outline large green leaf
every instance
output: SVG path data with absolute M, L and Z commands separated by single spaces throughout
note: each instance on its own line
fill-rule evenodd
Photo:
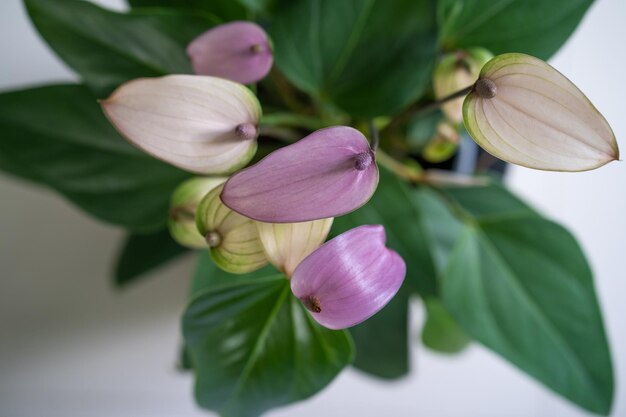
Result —
M 208 250 L 198 250 L 199 254 L 191 285 L 190 293 L 192 298 L 204 291 L 217 288 L 221 286 L 237 283 L 241 281 L 246 282 L 267 277 L 278 273 L 271 265 L 249 273 L 238 275 L 228 273 L 218 268 L 211 258 L 209 254 Z M 187 348 L 184 344 L 180 352 L 179 367 L 184 370 L 189 370 L 193 368 L 190 355 Z
M 432 67 L 435 59 L 435 6 L 433 0 L 283 0 L 275 13 L 273 25 L 270 29 L 275 45 L 276 64 L 292 83 L 321 100 L 330 100 L 353 115 L 369 117 L 396 112 L 420 96 L 430 81 Z
M 440 300 L 433 298 L 425 298 L 424 302 L 426 313 L 426 319 L 422 329 L 421 338 L 424 345 L 433 350 L 443 353 L 451 354 L 460 352 L 469 344 L 470 340 L 447 310 Z
M 610 355 L 589 267 L 580 248 L 572 236 L 564 229 L 556 224 L 535 215 L 525 216 L 516 215 L 508 217 L 484 217 L 468 224 L 454 251 L 447 273 L 443 280 L 442 292 L 446 307 L 469 335 L 495 351 L 558 393 L 587 409 L 600 414 L 607 414 L 611 407 L 613 392 L 613 378 Z
M 25 0 L 26 7 L 35 26 L 54 51 L 71 67 L 79 73 L 85 82 L 99 94 L 107 94 L 119 84 L 134 78 L 157 76 L 173 73 L 192 73 L 192 68 L 185 51 L 187 43 L 196 36 L 216 23 L 216 19 L 206 14 L 168 9 L 148 9 L 128 14 L 113 12 L 81 0 Z
M 349 329 L 356 347 L 356 356 L 353 366 L 369 374 L 382 378 L 393 379 L 405 376 L 409 371 L 410 362 L 408 332 L 408 310 L 409 300 L 405 290 L 393 297 L 391 302 L 379 312 L 364 322 Z
M 84 87 L 76 85 L 57 85 L 0 94 L 0 168 L 8 172 L 51 187 L 91 214 L 103 220 L 137 231 L 147 232 L 164 227 L 167 219 L 170 194 L 177 185 L 189 175 L 154 159 L 132 147 L 117 134 L 103 115 L 93 95 Z
M 501 184 L 495 180 L 490 180 L 487 184 L 478 186 L 452 186 L 442 189 L 442 196 L 452 203 L 452 208 L 457 210 L 457 214 L 466 220 L 473 221 L 474 219 L 481 220 L 495 220 L 499 218 L 503 218 L 533 216 L 538 216 L 536 211 L 509 191 Z
M 114 274 L 114 283 L 118 286 L 125 286 L 135 282 L 149 272 L 184 254 L 189 252 L 187 248 L 181 246 L 172 239 L 167 229 L 163 229 L 149 234 L 129 234 L 124 241 L 116 262 Z
M 226 21 L 245 19 L 247 15 L 245 8 L 243 6 L 244 0 L 155 0 L 128 0 L 129 5 L 134 8 L 151 7 L 164 7 L 187 8 L 198 10 L 203 10 L 212 14 Z M 261 0 L 246 0 L 252 3 Z
M 349 334 L 345 331 L 333 331 L 320 327 L 303 308 L 300 303 L 291 293 L 288 280 L 280 276 L 234 283 L 200 292 L 191 302 L 183 318 L 183 331 L 196 375 L 196 399 L 201 406 L 218 412 L 224 416 L 240 417 L 257 416 L 269 409 L 294 402 L 311 396 L 327 385 L 353 359 L 353 349 Z
M 486 48 L 495 54 L 511 52 L 523 52 L 546 60 L 560 48 L 577 26 L 593 0 L 438 0 L 438 15 L 440 23 L 440 41 L 446 50 L 479 46 Z

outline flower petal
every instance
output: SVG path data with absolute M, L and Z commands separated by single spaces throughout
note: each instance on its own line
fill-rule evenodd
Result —
M 480 146 L 495 156 L 506 161 L 531 168 L 555 171 L 582 171 L 597 168 L 620 157 L 615 137 L 608 123 L 581 91 L 565 77 L 545 62 L 527 55 L 515 53 L 497 56 L 484 66 L 473 92 L 466 97 L 463 108 L 465 125 L 468 131 Z
M 211 257 L 218 266 L 228 272 L 240 274 L 256 270 L 268 263 L 260 240 L 255 222 L 231 210 L 222 203 L 219 197 L 224 185 L 220 185 L 209 192 L 201 201 L 196 214 L 196 225 L 200 234 L 205 237 L 208 244 Z
M 260 106 L 255 96 L 243 85 L 219 78 L 188 75 L 172 75 L 159 78 L 147 78 L 134 80 L 124 84 L 102 103 L 103 110 L 111 122 L 129 142 L 157 158 L 191 172 L 203 174 L 214 174 L 231 172 L 244 166 L 253 157 L 256 150 L 257 125 L 261 114 Z
M 262 222 L 279 223 L 299 222 L 338 216 L 353 211 L 367 202 L 375 191 L 378 181 L 378 173 L 373 154 L 365 137 L 358 131 L 350 127 L 338 126 L 319 130 L 293 144 L 277 150 L 256 164 L 232 176 L 225 185 L 222 199 L 227 206 L 246 216 Z
M 264 78 L 270 71 L 273 61 L 273 55 L 267 35 L 261 27 L 251 22 L 239 21 L 220 25 L 200 35 L 190 43 L 187 49 L 187 53 L 191 59 L 195 74 L 215 76 L 228 79 L 245 84 L 254 83 Z
M 369 318 L 385 306 L 398 291 L 404 279 L 406 271 L 405 263 L 397 253 L 385 247 L 385 229 L 379 225 L 365 225 L 353 229 L 338 236 L 326 243 L 302 261 L 295 271 L 291 280 L 292 291 L 312 313 L 313 318 L 323 326 L 333 329 L 340 329 L 353 326 Z
M 333 218 L 327 218 L 309 222 L 293 223 L 286 223 L 282 224 L 257 222 L 258 232 L 267 257 L 271 264 L 284 273 L 287 277 L 291 277 L 295 269 L 301 261 L 320 246 L 325 241 L 333 222 Z
M 170 216 L 168 221 L 168 225 L 171 236 L 179 243 L 184 246 L 192 248 L 206 248 L 207 244 L 204 236 L 199 233 L 196 226 L 196 211 L 200 202 L 207 193 L 227 180 L 223 177 L 196 177 L 186 181 L 176 188 L 171 198 L 170 209 Z

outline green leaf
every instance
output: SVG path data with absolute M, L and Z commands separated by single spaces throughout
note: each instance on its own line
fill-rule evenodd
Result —
M 209 254 L 209 250 L 200 250 L 192 280 L 190 292 L 191 298 L 206 290 L 218 288 L 222 286 L 234 284 L 240 282 L 247 282 L 267 277 L 278 272 L 270 265 L 255 271 L 245 274 L 232 274 L 228 273 L 216 266 Z M 179 367 L 184 370 L 191 370 L 193 366 L 188 349 L 184 344 L 181 350 L 179 360 Z
M 188 249 L 176 243 L 171 237 L 167 229 L 164 229 L 148 234 L 130 234 L 126 237 L 117 259 L 114 275 L 114 279 L 115 285 L 122 287 L 134 283 L 147 273 L 188 252 Z
M 432 298 L 426 298 L 424 302 L 426 310 L 426 320 L 423 328 L 421 337 L 424 345 L 433 350 L 443 353 L 451 354 L 460 352 L 469 344 L 470 340 L 457 323 L 450 315 L 443 304 L 438 299 Z
M 555 53 L 569 37 L 577 26 L 593 0 L 438 0 L 438 17 L 440 25 L 440 41 L 445 49 L 452 51 L 457 49 L 478 46 L 484 47 L 496 55 L 509 52 L 523 52 L 545 60 Z
M 127 14 L 113 12 L 99 7 L 91 3 L 78 0 L 24 0 L 32 21 L 42 36 L 59 56 L 82 77 L 86 84 L 99 94 L 106 95 L 120 84 L 133 78 L 161 76 L 172 73 L 192 73 L 192 68 L 186 53 L 186 45 L 197 35 L 215 25 L 217 20 L 209 15 L 169 9 L 148 9 Z
M 453 215 L 443 199 L 432 190 L 424 187 L 414 190 L 411 198 L 413 203 L 420 209 L 423 220 L 424 231 L 425 235 L 429 237 L 429 246 L 433 259 L 437 276 L 441 277 L 447 267 L 448 261 L 454 246 L 463 229 L 463 223 Z
M 404 283 L 421 294 L 430 295 L 435 295 L 437 291 L 437 273 L 430 238 L 426 226 L 428 219 L 425 218 L 421 209 L 414 199 L 413 190 L 408 185 L 393 174 L 381 167 L 379 184 L 375 194 L 367 204 L 351 214 L 335 218 L 332 231 L 335 235 L 364 224 L 380 224 L 385 226 L 388 246 L 398 252 L 403 258 L 407 265 L 407 279 Z
M 246 19 L 247 15 L 246 9 L 242 6 L 247 1 L 245 0 L 159 0 L 128 0 L 129 5 L 134 8 L 151 7 L 163 7 L 188 8 L 208 12 L 216 16 L 225 21 Z M 250 3 L 254 3 L 262 0 L 247 0 Z
M 501 184 L 495 180 L 491 180 L 486 185 L 476 186 L 444 187 L 443 193 L 465 216 L 471 220 L 496 220 L 499 218 L 538 216 L 537 212 L 509 191 Z
M 148 232 L 164 228 L 167 219 L 170 194 L 179 183 L 188 178 L 188 174 L 154 159 L 132 147 L 116 133 L 103 115 L 93 95 L 84 87 L 76 85 L 56 85 L 0 94 L 0 161 L 10 161 L 8 168 L 3 163 L 0 167 L 8 172 L 51 187 L 89 213 L 105 221 L 124 226 L 134 231 Z
M 561 226 L 533 215 L 517 216 L 482 217 L 467 226 L 456 247 L 442 285 L 443 298 L 447 308 L 467 333 L 558 393 L 590 411 L 608 415 L 613 398 L 613 377 L 611 361 L 601 315 L 593 286 L 592 275 L 583 253 L 573 237 Z
M 391 302 L 380 311 L 364 322 L 349 329 L 356 347 L 356 356 L 353 367 L 380 378 L 391 379 L 399 378 L 408 374 L 410 359 L 409 355 L 408 324 L 408 307 L 409 299 L 404 291 L 394 297 Z
M 245 282 L 251 281 L 273 275 L 278 273 L 274 267 L 269 265 L 255 271 L 244 274 L 232 274 L 220 269 L 210 257 L 208 250 L 200 250 L 192 281 L 191 291 L 190 292 L 192 297 L 197 295 L 203 291 L 216 288 L 225 285 L 236 283 L 240 281 Z
M 297 0 L 283 0 L 278 7 L 270 30 L 275 44 L 275 56 L 276 64 L 286 77 L 298 87 L 322 101 L 329 100 L 353 115 L 368 117 L 395 113 L 419 97 L 429 84 L 435 59 L 436 44 L 435 25 L 435 8 L 433 0 Z
M 196 375 L 195 396 L 201 407 L 217 411 L 224 416 L 240 417 L 257 416 L 267 410 L 310 397 L 330 383 L 339 372 L 353 360 L 353 349 L 349 334 L 345 331 L 333 331 L 320 327 L 303 308 L 298 300 L 291 294 L 288 280 L 280 276 L 237 283 L 204 291 L 191 301 L 183 318 L 183 331 Z
M 133 8 L 154 7 L 162 7 L 199 10 L 209 13 L 224 21 L 245 20 L 248 16 L 247 10 L 244 6 L 244 1 L 230 0 L 128 0 L 128 2 Z

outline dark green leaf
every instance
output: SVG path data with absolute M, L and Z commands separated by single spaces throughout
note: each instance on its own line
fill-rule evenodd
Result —
M 93 95 L 84 87 L 76 85 L 57 85 L 0 94 L 0 153 L 1 169 L 51 187 L 91 214 L 106 221 L 124 226 L 135 231 L 148 232 L 164 227 L 167 219 L 170 195 L 175 187 L 189 175 L 167 165 L 133 148 L 117 134 L 103 115 Z M 9 165 L 5 168 L 4 161 L 9 161 Z
M 234 274 L 226 272 L 219 268 L 212 260 L 209 255 L 208 250 L 200 250 L 192 281 L 191 294 L 192 297 L 205 290 L 216 288 L 220 286 L 232 284 L 241 281 L 247 282 L 277 274 L 276 270 L 273 266 L 268 265 L 258 270 L 244 274 Z
M 456 206 L 472 219 L 485 220 L 494 220 L 498 218 L 537 216 L 538 214 L 524 202 L 510 192 L 495 180 L 490 180 L 488 184 L 483 186 L 479 186 L 447 187 L 443 189 L 444 194 L 448 196 Z
M 468 47 L 481 46 L 496 54 L 511 52 L 523 52 L 545 60 L 555 53 L 569 37 L 577 26 L 593 0 L 439 0 L 440 40 L 445 49 L 452 50 Z
M 414 190 L 411 196 L 411 200 L 420 211 L 425 234 L 428 238 L 428 242 L 433 259 L 437 276 L 441 277 L 445 270 L 451 253 L 455 244 L 463 229 L 463 223 L 455 217 L 443 199 L 432 190 L 424 187 L 422 187 Z
M 451 354 L 460 352 L 469 344 L 470 340 L 444 306 L 440 301 L 434 298 L 426 298 L 424 302 L 426 310 L 426 319 L 421 335 L 423 344 L 433 350 L 443 353 Z
M 431 243 L 426 228 L 427 219 L 425 219 L 420 208 L 413 199 L 412 191 L 407 184 L 385 169 L 380 168 L 380 181 L 374 196 L 366 205 L 354 212 L 335 219 L 332 230 L 335 235 L 364 224 L 384 224 L 387 237 L 388 246 L 398 252 L 403 258 L 407 265 L 407 276 L 406 285 L 422 294 L 435 295 L 437 291 L 436 272 Z
M 531 215 L 507 217 L 484 217 L 467 226 L 456 247 L 442 285 L 442 293 L 446 307 L 470 336 L 486 345 L 558 393 L 590 411 L 606 415 L 611 407 L 613 392 L 613 378 L 611 361 L 601 315 L 593 286 L 592 275 L 583 253 L 574 239 L 566 230 L 552 222 Z
M 366 117 L 395 113 L 419 97 L 429 83 L 435 58 L 435 6 L 432 0 L 301 0 L 297 1 L 283 0 L 277 9 L 271 31 L 275 45 L 276 64 L 289 80 L 303 90 L 322 100 L 330 100 L 351 114 Z
M 200 250 L 195 271 L 192 280 L 190 293 L 192 298 L 205 290 L 214 289 L 223 286 L 241 282 L 239 281 L 247 282 L 264 278 L 278 272 L 270 265 L 253 272 L 239 275 L 228 273 L 218 268 L 209 255 L 208 250 Z M 179 367 L 184 370 L 189 370 L 193 367 L 188 349 L 184 345 L 181 349 L 179 360 Z
M 441 111 L 426 112 L 428 113 L 419 114 L 408 123 L 406 137 L 407 144 L 413 152 L 421 152 L 424 147 L 433 139 L 437 132 L 437 125 L 445 118 Z
M 375 315 L 364 322 L 350 329 L 356 348 L 356 356 L 353 366 L 367 373 L 381 378 L 392 379 L 404 376 L 409 372 L 408 309 L 409 298 L 401 291 L 388 305 Z
M 187 43 L 197 35 L 214 25 L 217 21 L 209 15 L 168 9 L 148 9 L 130 14 L 116 13 L 81 0 L 25 0 L 26 7 L 35 26 L 54 51 L 71 67 L 80 74 L 84 81 L 99 94 L 107 94 L 120 84 L 133 78 L 157 76 L 173 73 L 192 73 L 191 65 L 185 51 Z
M 225 21 L 246 19 L 247 13 L 243 5 L 244 1 L 230 0 L 128 0 L 129 5 L 134 8 L 149 7 L 164 7 L 187 8 L 206 11 L 216 16 Z M 252 3 L 256 0 L 247 0 Z
M 147 234 L 129 234 L 124 242 L 118 257 L 114 275 L 114 281 L 117 286 L 125 286 L 135 282 L 147 273 L 188 252 L 188 249 L 177 244 L 171 237 L 167 228 L 153 233 Z
M 290 292 L 289 281 L 280 276 L 237 283 L 203 291 L 189 305 L 183 319 L 183 330 L 196 375 L 195 396 L 201 407 L 217 411 L 222 415 L 236 417 L 258 416 L 266 410 L 310 397 L 328 384 L 353 359 L 353 348 L 347 331 L 333 331 L 320 327 L 303 308 L 300 303 Z

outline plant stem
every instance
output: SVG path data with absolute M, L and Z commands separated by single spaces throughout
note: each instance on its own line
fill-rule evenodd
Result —
M 447 102 L 467 95 L 474 89 L 474 84 L 440 99 L 432 102 L 420 105 L 415 104 L 407 109 L 397 117 L 392 120 L 385 128 L 384 130 L 392 130 L 404 124 L 417 115 L 428 112 L 440 107 L 443 104 Z
M 409 167 L 401 163 L 380 149 L 376 150 L 376 160 L 379 164 L 383 166 L 398 176 L 412 183 L 419 183 L 423 181 L 424 176 L 422 172 L 418 169 Z
M 259 135 L 274 138 L 290 144 L 295 142 L 301 138 L 300 133 L 296 130 L 290 128 L 284 127 L 275 126 L 261 125 L 259 128 Z

